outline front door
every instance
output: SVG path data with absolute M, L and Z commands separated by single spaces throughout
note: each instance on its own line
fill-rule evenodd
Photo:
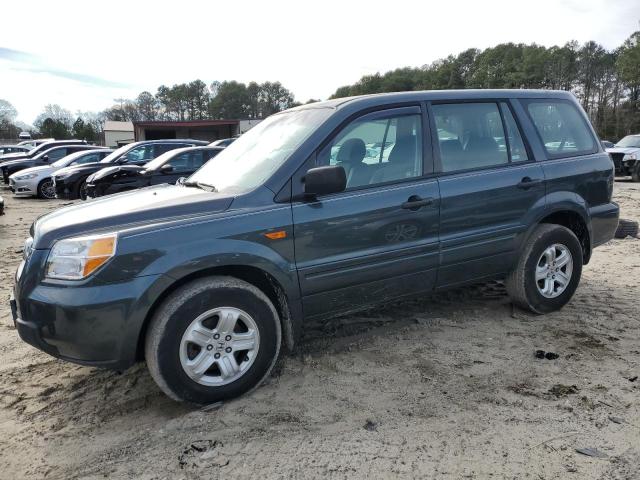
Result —
M 292 205 L 295 239 L 295 252 L 305 317 L 321 317 L 356 309 L 362 306 L 433 288 L 438 264 L 439 195 L 437 179 L 425 175 L 422 111 L 419 106 L 378 111 L 358 118 L 341 129 L 317 154 L 315 163 L 307 166 L 342 165 L 347 175 L 347 187 L 344 192 L 323 196 L 312 202 L 296 202 Z
M 519 128 L 508 102 L 482 102 L 478 103 L 440 103 L 431 105 L 437 147 L 436 152 L 440 169 L 441 217 L 440 227 L 441 259 L 437 285 L 443 287 L 495 276 L 507 272 L 515 261 L 518 235 L 525 232 L 530 221 L 528 217 L 544 199 L 545 190 L 543 168 L 532 157 L 521 136 Z

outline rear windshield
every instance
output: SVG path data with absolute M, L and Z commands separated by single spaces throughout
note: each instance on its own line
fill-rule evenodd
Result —
M 597 151 L 595 140 L 584 118 L 573 103 L 565 100 L 546 99 L 544 100 L 528 100 L 524 101 L 529 114 L 549 156 L 553 158 L 568 157 L 593 153 Z

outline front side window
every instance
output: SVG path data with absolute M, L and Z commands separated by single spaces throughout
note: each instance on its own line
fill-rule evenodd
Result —
M 340 132 L 318 154 L 317 165 L 339 165 L 344 168 L 347 178 L 347 189 L 355 188 L 422 176 L 422 123 L 420 114 L 391 115 L 387 117 L 370 119 L 366 116 L 349 124 Z
M 464 103 L 460 104 L 435 104 L 432 108 L 437 131 L 438 141 L 443 172 L 448 172 L 508 164 L 509 160 L 505 135 L 498 105 L 494 103 Z
M 571 102 L 560 100 L 530 100 L 525 102 L 528 112 L 549 156 L 554 158 L 586 154 L 595 152 L 596 144 L 583 117 Z
M 202 151 L 191 151 L 189 152 L 185 152 L 178 155 L 169 161 L 167 164 L 173 167 L 173 172 L 177 173 L 184 172 L 194 171 L 198 169 L 203 164 L 202 158 L 203 156 Z

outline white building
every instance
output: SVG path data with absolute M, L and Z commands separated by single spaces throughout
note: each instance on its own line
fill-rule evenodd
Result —
M 105 121 L 104 128 L 104 138 L 106 147 L 115 148 L 134 141 L 134 127 L 132 122 L 114 121 Z

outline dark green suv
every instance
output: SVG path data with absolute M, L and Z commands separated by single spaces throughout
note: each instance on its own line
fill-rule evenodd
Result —
M 539 315 L 562 308 L 571 298 L 594 248 L 612 238 L 618 222 L 619 207 L 612 202 L 613 166 L 574 96 L 565 92 L 513 90 L 387 93 L 304 105 L 269 117 L 233 143 L 181 185 L 161 185 L 64 208 L 35 220 L 16 279 L 13 314 L 21 338 L 51 355 L 77 363 L 123 369 L 144 358 L 160 388 L 174 399 L 203 404 L 235 397 L 258 385 L 274 365 L 282 346 L 292 350 L 306 321 L 330 317 L 410 295 L 419 295 L 486 279 L 504 278 L 514 303 Z

